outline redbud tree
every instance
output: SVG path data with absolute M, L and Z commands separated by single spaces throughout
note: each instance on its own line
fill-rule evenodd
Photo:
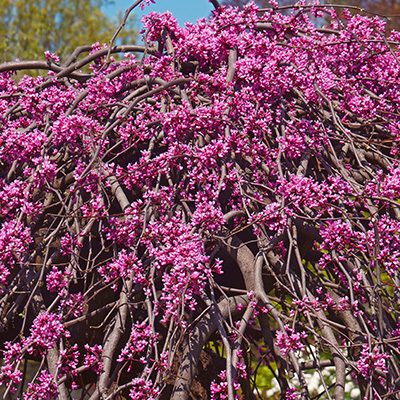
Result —
M 301 2 L 288 13 L 271 0 L 271 8 L 260 10 L 251 2 L 242 10 L 217 6 L 211 17 L 180 27 L 171 14 L 150 13 L 143 21 L 143 44 L 127 46 L 97 45 L 79 47 L 64 63 L 48 52 L 44 61 L 16 61 L 0 65 L 0 388 L 3 399 L 137 399 L 367 399 L 400 399 L 400 167 L 400 32 L 386 32 L 383 19 L 355 15 L 340 7 Z M 14 74 L 27 69 L 43 70 L 42 76 L 16 79 Z

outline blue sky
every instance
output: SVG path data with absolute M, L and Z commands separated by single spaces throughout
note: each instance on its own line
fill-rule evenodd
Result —
M 135 8 L 133 12 L 135 20 L 138 22 L 138 27 L 140 27 L 139 22 L 143 15 L 145 15 L 152 11 L 161 12 L 170 11 L 175 18 L 177 18 L 179 25 L 183 26 L 185 21 L 196 22 L 196 20 L 204 17 L 208 18 L 213 8 L 212 4 L 208 2 L 208 0 L 155 0 L 155 4 L 150 4 L 150 6 L 145 6 L 143 12 L 140 7 Z M 110 5 L 104 8 L 104 12 L 111 17 L 115 16 L 120 10 L 124 11 L 132 5 L 135 0 L 114 0 L 114 4 Z

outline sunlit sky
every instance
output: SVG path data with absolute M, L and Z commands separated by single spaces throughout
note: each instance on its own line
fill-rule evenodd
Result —
M 155 4 L 145 5 L 144 10 L 141 10 L 140 6 L 136 7 L 133 12 L 133 16 L 139 28 L 142 16 L 147 14 L 151 11 L 161 12 L 170 11 L 175 18 L 177 18 L 179 25 L 183 26 L 186 21 L 195 23 L 197 19 L 205 17 L 208 18 L 213 8 L 212 4 L 208 2 L 208 0 L 155 0 Z M 106 6 L 103 10 L 108 16 L 112 17 L 117 15 L 118 11 L 124 11 L 134 3 L 134 0 L 114 0 L 114 4 Z

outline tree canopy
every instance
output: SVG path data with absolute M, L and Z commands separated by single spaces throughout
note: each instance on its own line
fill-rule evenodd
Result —
M 119 24 L 118 20 L 106 16 L 100 8 L 108 2 L 101 0 L 91 0 L 87 1 L 75 0 L 1 0 L 0 5 L 0 61 L 11 61 L 16 58 L 23 59 L 36 59 L 42 56 L 45 50 L 56 54 L 62 59 L 68 55 L 77 47 L 83 44 L 102 43 L 108 43 Z M 128 21 L 128 24 L 120 36 L 122 42 L 129 41 L 133 43 L 137 34 L 133 23 Z
M 324 2 L 330 4 L 342 5 L 354 14 L 362 14 L 368 16 L 372 16 L 377 15 L 386 20 L 386 33 L 390 33 L 393 30 L 400 30 L 400 0 L 335 0 L 329 1 Z M 243 7 L 249 2 L 246 0 L 223 0 L 222 3 L 226 5 L 230 5 L 238 7 Z M 293 6 L 295 2 L 291 0 L 280 0 L 276 2 L 282 8 L 281 11 L 289 9 L 285 7 Z M 270 0 L 255 0 L 255 4 L 261 8 L 270 8 L 271 4 Z M 323 18 L 330 18 L 326 14 Z
M 352 14 L 340 7 L 300 3 L 290 15 L 273 8 L 263 13 L 252 2 L 242 9 L 222 7 L 217 6 L 210 19 L 180 27 L 170 13 L 151 13 L 144 19 L 143 45 L 79 47 L 61 67 L 49 53 L 46 61 L 17 61 L 0 65 L 0 357 L 0 389 L 4 399 L 136 399 L 336 399 L 400 399 L 400 166 L 400 33 L 385 34 L 385 20 Z M 48 74 L 14 81 L 13 73 L 33 68 L 48 69 Z M 327 26 L 314 26 L 314 18 L 331 21 Z M 123 60 L 113 61 L 113 54 L 124 54 Z M 80 71 L 90 64 L 90 73 Z

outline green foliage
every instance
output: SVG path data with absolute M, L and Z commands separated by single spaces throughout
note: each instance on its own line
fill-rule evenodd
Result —
M 67 57 L 76 47 L 97 42 L 108 43 L 119 24 L 119 20 L 109 18 L 102 12 L 101 8 L 108 1 L 100 0 L 0 0 L 0 62 L 9 61 L 16 59 L 32 59 L 43 58 L 44 51 L 49 51 L 58 55 L 61 60 Z M 135 41 L 137 32 L 132 23 L 128 20 L 127 24 L 119 36 L 119 43 L 131 43 Z

